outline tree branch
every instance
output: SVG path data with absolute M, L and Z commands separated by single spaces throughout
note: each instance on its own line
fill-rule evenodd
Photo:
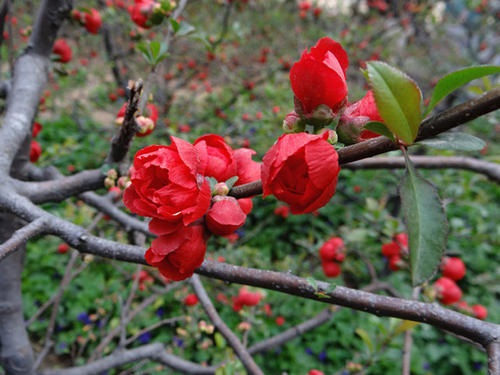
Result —
M 257 365 L 246 348 L 242 344 L 238 338 L 227 326 L 222 320 L 216 310 L 206 292 L 198 276 L 197 275 L 193 275 L 190 280 L 192 286 L 199 300 L 210 319 L 217 329 L 225 338 L 233 349 L 245 368 L 249 374 L 263 374 L 262 370 Z
M 290 274 L 242 267 L 206 260 L 196 272 L 202 275 L 231 282 L 264 288 L 323 302 L 347 307 L 381 316 L 387 316 L 427 323 L 434 326 L 457 334 L 479 343 L 485 348 L 492 342 L 499 340 L 500 336 L 500 326 L 473 318 L 445 308 L 439 305 L 379 295 L 349 288 L 337 286 L 330 292 L 331 286 L 327 283 L 316 280 L 317 288 L 314 288 L 308 280 Z
M 426 169 L 443 169 L 447 168 L 464 169 L 483 174 L 495 182 L 500 184 L 500 165 L 495 163 L 469 157 L 455 156 L 448 157 L 434 156 L 410 156 L 411 160 L 416 167 Z M 404 157 L 378 157 L 376 158 L 371 158 L 349 163 L 342 165 L 343 169 L 349 169 L 353 170 L 364 169 L 386 169 L 405 168 Z
M 76 367 L 59 370 L 46 370 L 41 372 L 41 375 L 92 375 L 102 373 L 114 368 L 130 363 L 146 359 L 157 361 L 171 368 L 187 374 L 214 374 L 214 368 L 202 366 L 182 359 L 167 353 L 164 347 L 161 343 L 155 343 L 146 345 L 134 349 L 117 351 L 106 357 L 95 361 L 83 366 Z
M 45 223 L 43 217 L 35 220 L 23 227 L 14 232 L 10 238 L 2 244 L 0 246 L 0 261 L 7 256 L 18 249 L 22 245 L 27 241 L 32 238 L 42 233 L 43 233 Z

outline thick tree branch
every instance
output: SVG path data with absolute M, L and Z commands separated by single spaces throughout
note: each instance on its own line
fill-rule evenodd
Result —
M 332 304 L 343 306 L 381 316 L 389 316 L 426 323 L 457 334 L 479 343 L 486 348 L 490 343 L 500 341 L 500 326 L 491 323 L 478 320 L 443 307 L 439 305 L 379 295 L 349 288 L 338 286 L 332 291 L 328 283 L 317 281 L 317 288 L 313 287 L 307 280 L 293 275 L 272 271 L 247 268 L 206 260 L 196 272 L 203 275 L 222 280 L 274 290 L 288 294 Z
M 232 332 L 222 320 L 217 312 L 205 290 L 198 276 L 194 275 L 190 278 L 191 284 L 205 311 L 216 328 L 225 338 L 236 354 L 249 374 L 263 374 L 262 370 L 257 365 L 248 351 L 243 345 L 236 335 Z

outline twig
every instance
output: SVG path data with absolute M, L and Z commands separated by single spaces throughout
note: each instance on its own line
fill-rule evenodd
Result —
M 402 375 L 410 375 L 411 355 L 412 346 L 413 344 L 412 329 L 405 330 L 404 339 L 403 353 L 402 364 Z M 412 297 L 413 300 L 418 300 L 420 293 L 420 287 L 413 288 Z
M 110 151 L 106 163 L 119 163 L 123 161 L 129 151 L 130 145 L 134 137 L 137 130 L 137 127 L 135 119 L 135 115 L 139 107 L 139 101 L 140 101 L 143 89 L 143 81 L 140 79 L 129 84 L 130 96 L 122 125 L 121 124 L 119 135 L 113 138 Z
M 18 249 L 19 245 L 20 246 L 30 239 L 42 233 L 43 233 L 45 224 L 43 216 L 41 217 L 14 232 L 10 238 L 2 244 L 0 246 L 0 261 L 7 256 Z
M 443 169 L 447 168 L 464 169 L 483 174 L 496 183 L 500 183 L 500 165 L 495 163 L 469 157 L 457 156 L 446 157 L 442 156 L 424 156 L 412 155 L 411 160 L 416 167 L 426 169 Z M 376 158 L 365 159 L 345 164 L 341 168 L 354 170 L 363 169 L 392 169 L 405 167 L 404 157 L 378 157 Z
M 197 296 L 205 311 L 216 328 L 225 338 L 233 349 L 245 368 L 249 374 L 263 374 L 262 370 L 257 365 L 246 348 L 245 348 L 237 337 L 227 326 L 222 320 L 217 312 L 205 290 L 198 276 L 197 275 L 193 275 L 190 280 L 193 288 Z
M 105 372 L 110 369 L 141 360 L 148 359 L 159 362 L 175 370 L 188 374 L 212 375 L 215 371 L 213 367 L 206 367 L 182 359 L 167 353 L 164 346 L 158 342 L 153 344 L 145 345 L 135 349 L 117 351 L 106 357 L 87 364 L 83 366 L 76 367 L 59 370 L 46 370 L 39 373 L 42 375 L 93 375 Z

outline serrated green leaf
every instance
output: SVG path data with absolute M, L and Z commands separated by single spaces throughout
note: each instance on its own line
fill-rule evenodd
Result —
M 429 103 L 425 112 L 425 116 L 443 99 L 449 94 L 473 80 L 479 78 L 489 75 L 500 73 L 500 66 L 490 65 L 484 65 L 482 66 L 475 66 L 466 68 L 450 73 L 439 80 L 434 89 Z
M 444 132 L 446 133 L 441 133 L 434 137 L 416 142 L 418 143 L 435 149 L 442 150 L 474 151 L 478 151 L 483 149 L 486 145 L 486 142 L 472 135 L 466 133 L 458 132 Z
M 374 350 L 374 346 L 372 341 L 367 331 L 361 328 L 357 328 L 355 331 L 355 332 L 362 340 L 368 348 L 371 353 L 373 353 Z
M 372 61 L 367 63 L 367 70 L 370 84 L 373 90 L 375 99 L 379 112 L 387 127 L 393 134 L 407 145 L 412 144 L 417 135 L 419 126 L 422 118 L 421 107 L 422 97 L 421 92 L 416 82 L 401 71 L 385 63 L 378 61 Z
M 377 121 L 372 121 L 367 123 L 364 127 L 364 129 L 366 129 L 376 133 L 387 137 L 392 140 L 394 140 L 394 137 L 392 133 L 387 127 L 385 124 Z
M 422 284 L 431 278 L 438 268 L 445 249 L 447 230 L 447 225 L 445 212 L 436 190 L 434 186 L 419 175 L 405 154 L 407 168 L 406 173 L 401 182 L 400 191 L 402 205 L 402 209 L 407 229 L 409 239 L 410 259 L 410 264 L 412 283 L 414 287 Z

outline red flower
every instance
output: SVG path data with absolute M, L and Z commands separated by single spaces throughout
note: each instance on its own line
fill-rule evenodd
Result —
M 140 27 L 145 28 L 150 28 L 151 24 L 148 22 L 151 15 L 152 15 L 155 4 L 155 1 L 151 0 L 134 0 L 135 4 L 129 7 L 128 11 L 133 22 Z
M 362 99 L 348 106 L 341 117 L 337 129 L 340 141 L 347 144 L 355 143 L 380 136 L 380 135 L 364 128 L 368 122 L 373 121 L 383 122 L 376 105 L 374 96 L 372 91 L 370 89 Z
M 246 287 L 241 287 L 238 296 L 233 297 L 233 310 L 237 311 L 241 310 L 243 306 L 253 306 L 257 305 L 260 301 L 262 297 L 261 293 L 257 292 L 252 292 L 248 291 Z
M 194 143 L 195 147 L 208 155 L 207 166 L 205 172 L 205 176 L 213 177 L 219 182 L 226 182 L 229 178 L 238 176 L 235 186 L 259 180 L 260 176 L 260 163 L 253 161 L 252 157 L 256 152 L 248 148 L 244 148 L 233 150 L 226 142 L 223 137 L 215 134 L 208 134 L 198 138 Z
M 453 304 L 459 301 L 462 297 L 462 291 L 454 281 L 446 277 L 441 277 L 434 283 L 434 287 L 436 291 L 438 298 L 442 304 L 447 305 Z
M 205 217 L 205 223 L 210 232 L 216 235 L 223 236 L 231 234 L 243 225 L 246 219 L 246 215 L 241 208 L 238 202 L 234 197 L 222 196 L 217 196 L 213 198 L 214 202 Z
M 237 175 L 236 164 L 233 158 L 233 150 L 225 141 L 223 137 L 215 134 L 208 134 L 198 138 L 194 143 L 195 147 L 208 155 L 208 160 L 205 172 L 205 176 L 213 177 L 219 182 L 224 182 L 230 178 Z
M 197 304 L 198 302 L 198 296 L 197 298 L 196 294 L 188 294 L 184 299 L 183 303 L 187 306 L 193 306 Z
M 32 132 L 32 136 L 33 138 L 37 137 L 37 136 L 42 129 L 43 127 L 39 122 L 35 122 L 33 123 Z
M 331 238 L 322 245 L 319 251 L 320 258 L 323 262 L 328 261 L 334 261 L 341 262 L 345 259 L 345 255 L 343 251 L 344 247 L 344 242 L 339 236 Z
M 283 134 L 278 140 L 268 151 L 264 157 L 261 171 L 264 197 L 271 195 L 289 204 L 293 214 L 297 214 L 313 212 L 326 204 L 334 194 L 340 168 L 338 164 L 338 155 L 332 145 L 327 142 L 328 132 L 321 135 L 315 135 L 304 133 Z
M 455 281 L 457 281 L 461 279 L 465 276 L 466 272 L 466 267 L 464 263 L 460 258 L 456 257 L 445 257 L 442 261 L 440 266 L 443 276 L 447 277 Z
M 192 225 L 188 226 L 182 226 L 177 230 L 170 234 L 160 236 L 151 242 L 151 247 L 145 252 L 145 258 L 148 264 L 158 268 L 161 274 L 170 280 L 178 281 L 183 280 L 193 275 L 195 269 L 201 266 L 206 252 L 206 243 L 208 235 L 203 225 Z
M 340 275 L 341 271 L 341 267 L 339 263 L 333 262 L 322 262 L 322 266 L 325 276 L 330 277 L 336 277 Z
M 261 168 L 261 164 L 253 160 L 252 161 L 252 156 L 257 153 L 249 148 L 242 148 L 234 150 L 233 157 L 236 163 L 236 167 L 238 179 L 235 184 L 236 186 L 256 181 L 260 179 Z
M 42 150 L 42 149 L 39 143 L 35 140 L 31 140 L 30 149 L 30 153 L 29 158 L 30 156 L 30 161 L 34 163 L 38 160 L 41 154 Z
M 85 27 L 88 32 L 93 34 L 97 34 L 102 25 L 102 20 L 100 14 L 96 9 L 92 8 L 89 10 L 90 11 L 85 13 L 84 18 L 84 23 Z
M 482 305 L 477 304 L 472 306 L 472 310 L 476 318 L 482 320 L 486 319 L 488 312 L 487 308 Z
M 53 47 L 53 51 L 52 49 L 53 54 L 58 55 L 57 61 L 64 63 L 71 61 L 72 57 L 72 52 L 71 48 L 64 39 L 57 39 L 54 44 Z
M 202 153 L 192 145 L 176 137 L 172 137 L 172 144 L 168 146 L 156 145 L 149 146 L 136 153 L 131 170 L 131 184 L 124 192 L 124 204 L 133 212 L 142 216 L 147 216 L 174 223 L 181 222 L 185 225 L 189 225 L 202 217 L 209 208 L 211 197 L 209 182 L 204 177 L 207 155 Z
M 335 115 L 345 103 L 348 91 L 346 80 L 346 72 L 348 65 L 348 55 L 339 43 L 327 37 L 320 39 L 310 52 L 304 51 L 300 60 L 293 65 L 290 71 L 290 76 L 291 86 L 299 105 L 296 111 L 300 114 L 309 116 L 315 111 L 317 107 L 323 104 L 330 108 Z

